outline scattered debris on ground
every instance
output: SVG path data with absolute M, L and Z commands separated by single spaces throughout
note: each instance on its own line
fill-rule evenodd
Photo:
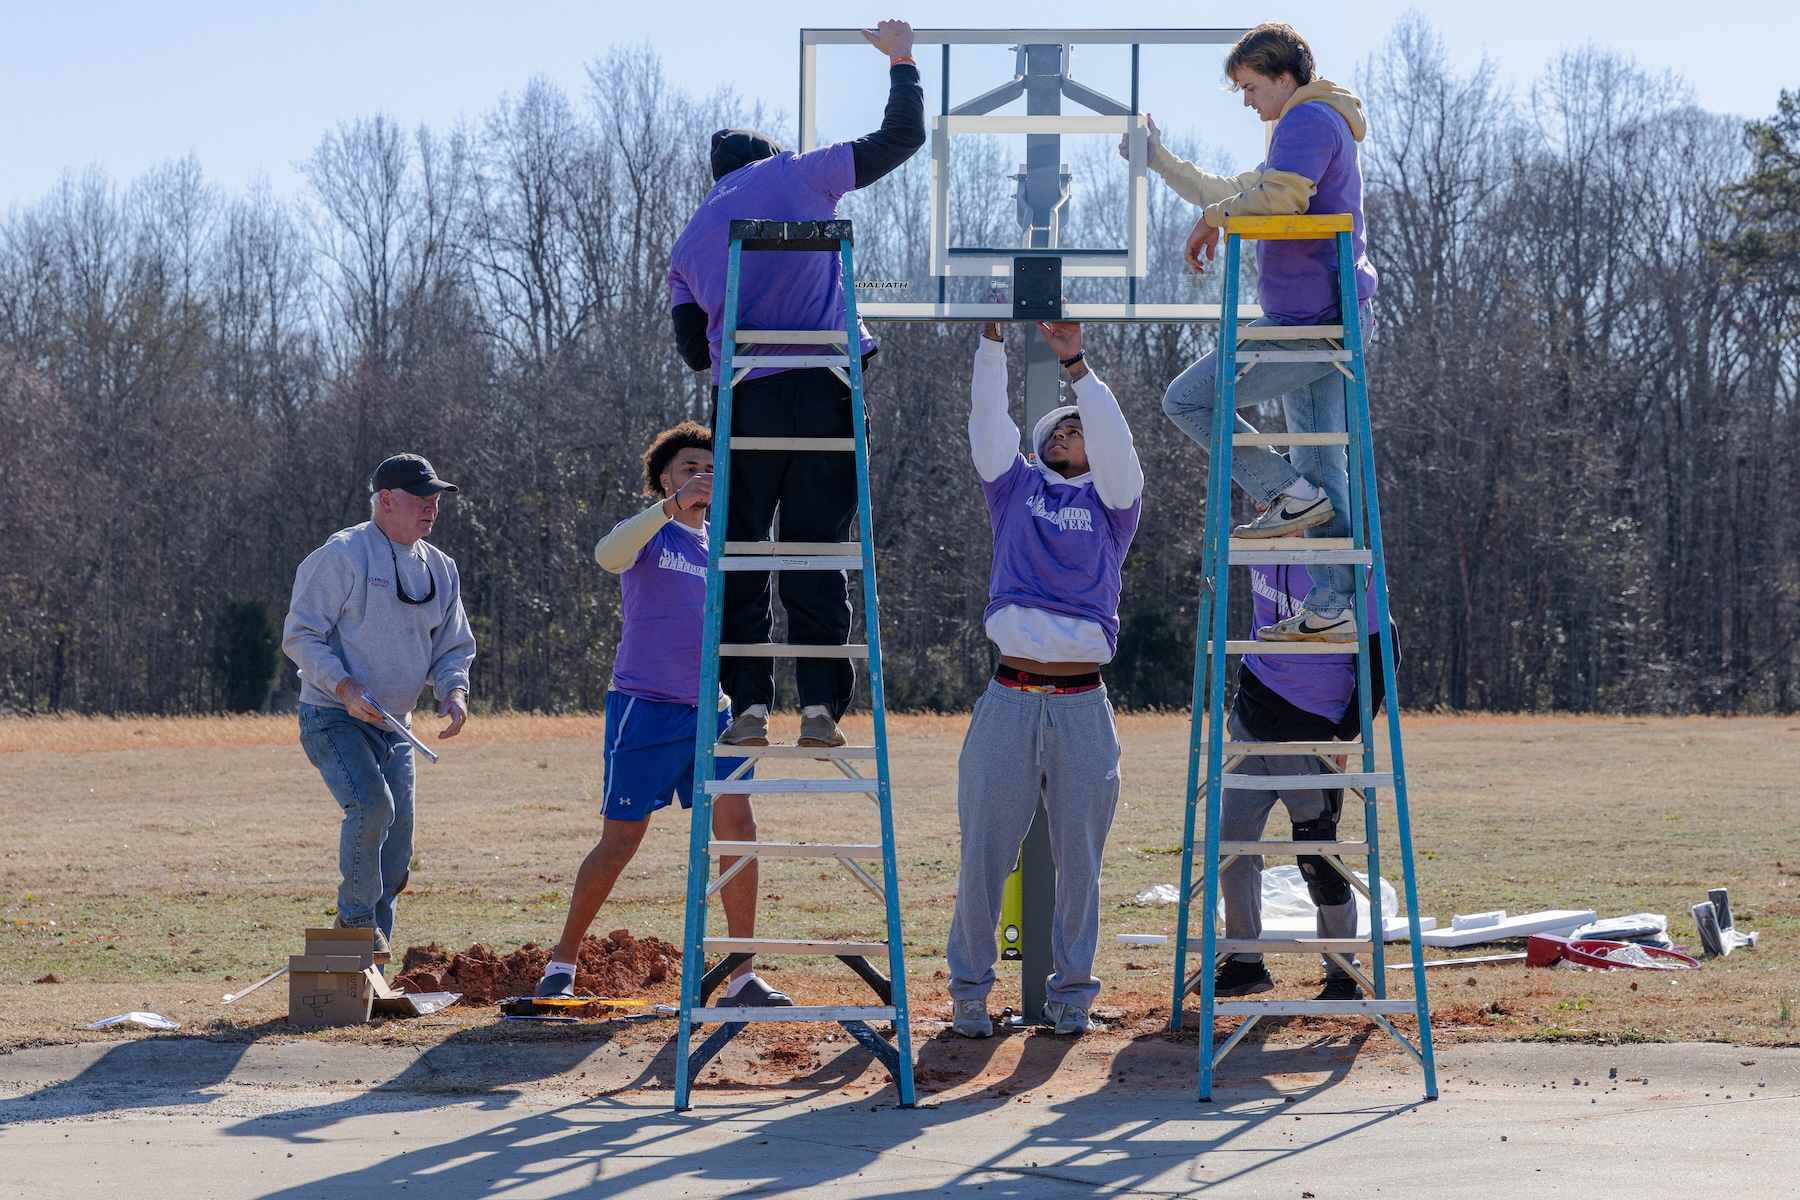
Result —
M 533 995 L 551 951 L 532 942 L 502 957 L 480 942 L 457 954 L 434 943 L 408 948 L 395 987 L 408 993 L 458 991 L 467 1005 L 488 1005 L 502 998 Z M 654 936 L 636 938 L 626 929 L 617 929 L 602 938 L 591 934 L 584 938 L 579 951 L 575 987 L 582 994 L 616 997 L 638 995 L 649 987 L 680 978 L 680 949 Z

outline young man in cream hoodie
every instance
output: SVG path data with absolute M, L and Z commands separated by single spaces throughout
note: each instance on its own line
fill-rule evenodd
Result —
M 1352 241 L 1360 323 L 1366 334 L 1377 278 L 1365 252 L 1359 145 L 1368 130 L 1359 98 L 1316 74 L 1310 47 L 1289 25 L 1269 23 L 1252 30 L 1233 47 L 1224 71 L 1259 118 L 1275 124 L 1266 159 L 1257 169 L 1234 176 L 1211 175 L 1166 150 L 1152 121 L 1149 165 L 1180 195 L 1204 209 L 1186 245 L 1185 260 L 1198 273 L 1213 259 L 1228 215 L 1351 213 Z M 1275 538 L 1303 530 L 1310 536 L 1345 537 L 1350 533 L 1346 447 L 1296 445 L 1285 457 L 1267 446 L 1234 449 L 1232 478 L 1263 510 L 1255 520 L 1232 531 L 1239 538 Z M 1341 321 L 1335 239 L 1257 241 L 1258 296 L 1265 314 L 1251 325 L 1332 325 Z M 1343 377 L 1332 363 L 1260 363 L 1236 384 L 1235 404 L 1244 408 L 1281 396 L 1289 432 L 1344 432 L 1347 428 Z M 1258 631 L 1261 640 L 1355 642 L 1351 566 L 1334 564 L 1311 567 L 1312 587 L 1300 612 Z M 1176 378 L 1165 393 L 1164 411 L 1179 428 L 1205 449 L 1211 444 L 1216 382 L 1216 354 L 1208 354 Z M 1322 339 L 1245 344 L 1244 349 L 1329 349 Z M 1256 432 L 1242 417 L 1235 418 L 1238 433 Z

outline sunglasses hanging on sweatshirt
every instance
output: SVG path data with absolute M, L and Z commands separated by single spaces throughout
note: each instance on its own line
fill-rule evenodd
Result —
M 383 532 L 384 540 L 388 541 L 391 559 L 393 563 L 394 589 L 397 598 L 403 603 L 411 605 L 424 605 L 434 600 L 437 595 L 435 576 L 431 572 L 428 559 L 424 563 L 430 585 L 427 595 L 421 598 L 409 595 L 404 586 L 397 562 L 397 554 L 393 544 Z

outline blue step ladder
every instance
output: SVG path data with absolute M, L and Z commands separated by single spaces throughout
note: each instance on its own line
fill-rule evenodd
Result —
M 872 745 L 831 747 L 715 745 L 713 723 L 701 721 L 697 731 L 695 779 L 699 780 L 692 817 L 677 1049 L 675 1108 L 688 1109 L 693 1080 L 730 1040 L 752 1022 L 837 1022 L 883 1063 L 896 1083 L 901 1107 L 912 1107 L 915 1098 L 888 754 L 870 498 L 867 436 L 850 221 L 799 222 L 733 220 L 729 228 L 729 256 L 714 451 L 712 513 L 728 514 L 733 454 L 778 451 L 854 453 L 857 471 L 859 541 L 843 543 L 726 542 L 723 517 L 715 519 L 709 546 L 700 697 L 717 695 L 721 656 L 867 658 L 874 735 Z M 833 859 L 885 905 L 885 941 L 707 937 L 708 901 L 735 873 L 757 859 Z M 860 571 L 867 643 L 841 646 L 782 644 L 721 644 L 724 571 Z M 746 252 L 829 252 L 839 254 L 845 309 L 841 329 L 795 331 L 741 330 L 738 325 L 742 256 Z M 734 389 L 752 369 L 767 366 L 832 369 L 849 387 L 854 436 L 833 438 L 731 437 Z M 716 841 L 711 836 L 712 797 L 723 794 L 810 797 L 815 804 L 847 795 L 865 795 L 879 810 L 880 843 L 840 844 Z M 878 1003 L 840 1006 L 737 1007 L 707 1003 L 732 970 L 758 955 L 837 957 L 870 987 Z M 828 763 L 839 772 L 836 778 L 771 778 L 766 772 L 794 759 Z M 818 354 L 759 354 L 745 347 L 818 345 Z M 743 758 L 745 763 L 724 780 L 715 780 L 715 756 Z M 718 1025 L 697 1048 L 689 1049 L 696 1024 Z M 714 858 L 737 859 L 713 880 Z M 892 1043 L 870 1023 L 891 1023 Z M 879 880 L 862 864 L 879 862 Z M 886 976 L 869 961 L 886 958 Z M 759 769 L 755 780 L 740 777 L 753 765 Z M 709 952 L 723 957 L 706 967 Z
M 1395 1037 L 1422 1069 L 1427 1099 L 1437 1093 L 1391 637 L 1379 638 L 1379 663 L 1370 662 L 1368 599 L 1373 599 L 1374 629 L 1389 629 L 1388 592 L 1371 436 L 1363 340 L 1358 314 L 1349 214 L 1232 218 L 1227 220 L 1221 325 L 1200 595 L 1171 1025 L 1179 1031 L 1187 996 L 1199 992 L 1199 1100 L 1210 1101 L 1215 1068 L 1262 1017 L 1366 1015 Z M 1355 742 L 1234 742 L 1226 740 L 1226 658 L 1248 653 L 1344 654 L 1346 644 L 1233 640 L 1227 635 L 1227 568 L 1238 565 L 1324 562 L 1354 565 L 1360 738 Z M 1228 940 L 1217 929 L 1220 872 L 1238 856 L 1319 855 L 1370 904 L 1368 939 Z M 1347 445 L 1352 538 L 1309 538 L 1301 550 L 1292 541 L 1231 539 L 1231 476 L 1234 445 Z M 1296 327 L 1239 326 L 1239 266 L 1243 239 L 1335 239 L 1342 325 Z M 1348 434 L 1234 433 L 1236 383 L 1260 362 L 1331 361 L 1345 376 Z M 1364 841 L 1220 841 L 1221 795 L 1224 788 L 1271 790 L 1335 785 L 1362 796 Z M 1326 955 L 1358 979 L 1368 999 L 1342 1001 L 1215 998 L 1214 969 L 1227 956 L 1236 953 Z M 1411 946 L 1412 997 L 1388 997 L 1380 899 L 1342 860 L 1366 855 L 1368 880 L 1380 881 L 1380 789 L 1391 789 Z M 1313 757 L 1338 776 L 1241 775 L 1229 772 L 1248 756 Z M 1389 770 L 1378 771 L 1369 679 L 1378 668 L 1385 683 Z M 1199 963 L 1188 971 L 1194 901 L 1199 900 Z M 1326 340 L 1328 349 L 1268 349 L 1268 341 Z M 1214 1017 L 1243 1018 L 1215 1050 Z M 1391 1023 L 1394 1016 L 1414 1016 L 1419 1030 L 1416 1044 Z M 1360 769 L 1341 773 L 1332 760 L 1335 755 L 1360 755 Z M 1368 953 L 1372 968 L 1366 975 L 1352 963 L 1356 953 Z M 1204 832 L 1197 821 L 1204 801 Z

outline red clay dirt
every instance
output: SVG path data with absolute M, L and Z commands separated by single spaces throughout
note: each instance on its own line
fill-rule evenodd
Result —
M 461 953 L 449 951 L 435 942 L 407 949 L 396 987 L 407 993 L 447 991 L 462 992 L 464 1005 L 487 1005 L 504 998 L 533 995 L 551 951 L 532 942 L 502 957 L 480 942 Z M 635 938 L 628 929 L 617 929 L 602 938 L 589 934 L 579 948 L 576 993 L 616 998 L 636 996 L 655 985 L 679 977 L 681 950 L 657 937 Z

